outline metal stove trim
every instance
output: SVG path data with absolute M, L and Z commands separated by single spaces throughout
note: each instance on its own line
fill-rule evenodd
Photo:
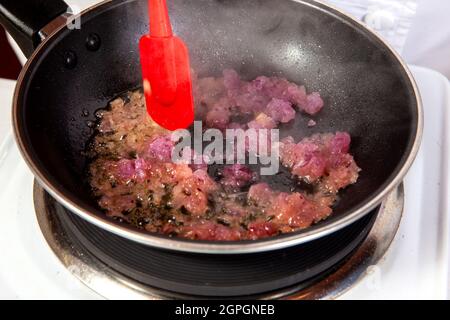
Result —
M 59 222 L 51 217 L 52 213 L 46 210 L 46 202 L 50 197 L 40 185 L 35 180 L 33 195 L 37 218 L 41 230 L 49 246 L 63 265 L 67 269 L 86 286 L 101 296 L 107 299 L 145 299 L 150 300 L 173 299 L 194 299 L 196 298 L 165 291 L 143 285 L 116 272 L 82 249 L 74 246 L 62 232 Z M 272 293 L 265 294 L 249 298 L 268 300 L 273 299 L 306 300 L 319 299 L 336 299 L 358 283 L 370 272 L 370 267 L 375 265 L 384 257 L 396 235 L 403 215 L 404 199 L 404 189 L 402 184 L 389 194 L 382 204 L 376 221 L 367 238 L 344 264 L 323 279 L 307 288 L 300 290 L 295 286 Z

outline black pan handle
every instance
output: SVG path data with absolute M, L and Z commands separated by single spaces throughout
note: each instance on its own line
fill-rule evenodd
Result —
M 25 55 L 29 57 L 42 40 L 40 33 L 42 29 L 55 19 L 68 11 L 68 5 L 62 0 L 0 0 L 0 22 L 6 30 L 15 40 Z

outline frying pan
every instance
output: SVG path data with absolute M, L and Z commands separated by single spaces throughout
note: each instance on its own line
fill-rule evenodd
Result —
M 169 8 L 175 33 L 185 40 L 189 47 L 193 67 L 200 76 L 218 76 L 224 68 L 233 68 L 246 78 L 251 79 L 259 75 L 280 75 L 298 83 L 305 84 L 310 91 L 319 91 L 326 101 L 326 107 L 319 115 L 315 129 L 306 129 L 305 123 L 297 122 L 288 131 L 298 137 L 319 132 L 349 131 L 353 139 L 351 151 L 362 170 L 359 181 L 342 192 L 332 217 L 308 229 L 264 240 L 225 243 L 182 240 L 146 233 L 106 217 L 93 199 L 84 178 L 87 162 L 83 152 L 93 132 L 89 122 L 95 120 L 94 112 L 119 94 L 141 85 L 138 42 L 141 35 L 149 31 L 146 0 L 107 1 L 71 17 L 67 5 L 61 1 L 28 0 L 26 4 L 12 0 L 0 0 L 0 21 L 17 41 L 29 59 L 18 80 L 13 103 L 13 121 L 15 136 L 21 153 L 40 184 L 58 201 L 74 213 L 100 227 L 128 239 L 159 248 L 189 252 L 214 253 L 247 253 L 274 250 L 304 243 L 330 234 L 363 217 L 379 204 L 401 181 L 415 158 L 421 139 L 423 117 L 418 90 L 406 66 L 392 49 L 378 37 L 356 21 L 335 9 L 316 1 L 268 0 L 170 0 Z

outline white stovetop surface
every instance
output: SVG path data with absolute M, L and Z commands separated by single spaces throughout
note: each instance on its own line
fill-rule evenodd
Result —
M 449 283 L 449 221 L 449 157 L 450 127 L 449 122 L 450 92 L 447 79 L 435 72 L 420 68 L 412 68 L 423 96 L 425 112 L 425 124 L 424 141 L 418 157 L 405 182 L 406 206 L 400 229 L 393 244 L 385 257 L 362 281 L 342 297 L 346 299 L 444 299 L 450 298 Z M 5 132 L 9 131 L 10 107 L 14 83 L 0 80 L 0 180 L 2 184 L 0 191 L 0 298 L 19 299 L 96 299 L 101 298 L 82 284 L 67 270 L 63 268 L 46 243 L 38 227 L 32 203 L 32 189 L 33 177 L 20 157 L 10 133 L 5 136 Z

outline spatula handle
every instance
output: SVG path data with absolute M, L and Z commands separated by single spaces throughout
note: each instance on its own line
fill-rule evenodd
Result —
M 172 34 L 172 29 L 168 12 L 166 0 L 149 0 L 149 6 L 150 28 L 150 35 L 153 37 L 171 37 L 173 33 Z

